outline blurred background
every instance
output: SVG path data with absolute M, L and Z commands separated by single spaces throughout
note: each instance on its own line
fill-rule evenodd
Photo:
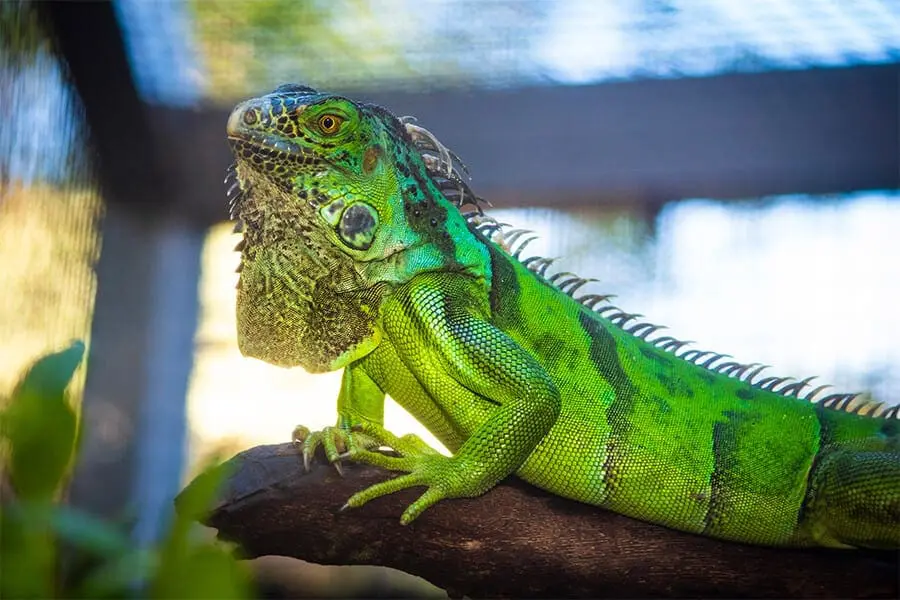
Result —
M 70 501 L 100 515 L 134 514 L 137 542 L 155 539 L 174 495 L 203 455 L 288 440 L 294 422 L 316 428 L 333 423 L 339 374 L 312 376 L 239 356 L 234 322 L 235 236 L 228 225 L 222 179 L 230 158 L 224 135 L 225 117 L 237 101 L 294 81 L 381 104 L 399 115 L 412 114 L 467 162 L 475 191 L 492 202 L 497 219 L 541 233 L 529 252 L 562 257 L 561 268 L 599 279 L 591 291 L 618 294 L 616 303 L 707 349 L 773 365 L 772 373 L 819 377 L 842 391 L 869 390 L 885 401 L 900 402 L 900 40 L 900 0 L 482 0 L 217 0 L 42 3 L 0 1 L 0 395 L 6 395 L 27 363 L 79 336 L 90 343 L 90 366 L 77 382 L 86 430 Z M 393 403 L 387 410 L 388 427 L 399 433 L 421 430 Z

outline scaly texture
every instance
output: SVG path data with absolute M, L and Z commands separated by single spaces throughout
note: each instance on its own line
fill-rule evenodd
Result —
M 226 126 L 236 161 L 226 178 L 231 209 L 243 233 L 237 315 L 240 351 L 280 366 L 300 366 L 314 372 L 344 368 L 336 426 L 312 433 L 300 427 L 297 438 L 307 459 L 320 445 L 335 464 L 346 457 L 406 473 L 350 497 L 349 507 L 410 486 L 425 486 L 425 492 L 400 518 L 406 524 L 439 499 L 480 495 L 511 473 L 551 492 L 676 529 L 730 540 L 769 545 L 900 548 L 900 422 L 897 409 L 836 393 L 813 402 L 821 387 L 799 398 L 809 380 L 759 376 L 763 367 L 728 362 L 722 354 L 682 349 L 686 344 L 668 336 L 651 337 L 660 328 L 608 304 L 608 296 L 574 294 L 587 280 L 569 273 L 547 274 L 551 260 L 534 257 L 519 260 L 529 232 L 508 229 L 486 216 L 464 179 L 464 166 L 434 136 L 407 118 L 398 119 L 384 109 L 291 84 L 236 106 Z M 415 436 L 396 437 L 382 427 L 384 394 L 391 395 L 452 451 L 452 457 L 440 455 Z M 392 458 L 372 451 L 378 444 L 393 447 L 401 456 Z

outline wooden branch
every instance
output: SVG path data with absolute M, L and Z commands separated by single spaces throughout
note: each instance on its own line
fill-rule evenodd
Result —
M 351 494 L 392 475 L 383 470 L 365 465 L 345 464 L 343 478 L 321 458 L 305 473 L 297 451 L 289 444 L 254 447 L 231 459 L 235 469 L 206 523 L 217 529 L 220 538 L 238 542 L 247 556 L 282 555 L 322 564 L 361 564 L 389 566 L 417 575 L 448 591 L 451 596 L 496 597 L 816 597 L 872 597 L 895 598 L 900 594 L 899 552 L 773 549 L 723 542 L 647 524 L 586 505 L 553 496 L 517 480 L 505 481 L 483 497 L 440 502 L 408 527 L 399 525 L 400 512 L 422 492 L 421 487 L 378 499 L 359 509 L 337 511 Z

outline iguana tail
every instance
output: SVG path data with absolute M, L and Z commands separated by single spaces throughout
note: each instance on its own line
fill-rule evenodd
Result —
M 849 445 L 823 450 L 810 475 L 810 483 L 802 518 L 808 525 L 810 536 L 822 545 L 840 547 L 900 548 L 900 436 L 872 438 Z

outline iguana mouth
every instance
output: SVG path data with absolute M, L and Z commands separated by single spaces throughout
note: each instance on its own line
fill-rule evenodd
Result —
M 229 214 L 232 219 L 239 219 L 245 202 L 252 190 L 253 183 L 242 181 L 237 172 L 238 163 L 270 180 L 281 188 L 288 189 L 292 187 L 290 171 L 287 175 L 280 169 L 285 165 L 290 165 L 293 172 L 310 171 L 324 167 L 333 168 L 332 163 L 313 151 L 289 140 L 262 132 L 243 129 L 233 130 L 229 128 L 228 140 L 235 160 L 226 171 L 225 183 Z
M 254 150 L 265 159 L 275 159 L 289 156 L 294 157 L 299 157 L 304 164 L 328 163 L 321 156 L 309 149 L 280 137 L 269 135 L 258 131 L 247 130 L 229 134 L 228 138 L 236 155 L 245 150 Z M 252 160 L 252 151 L 248 154 L 241 157 Z

